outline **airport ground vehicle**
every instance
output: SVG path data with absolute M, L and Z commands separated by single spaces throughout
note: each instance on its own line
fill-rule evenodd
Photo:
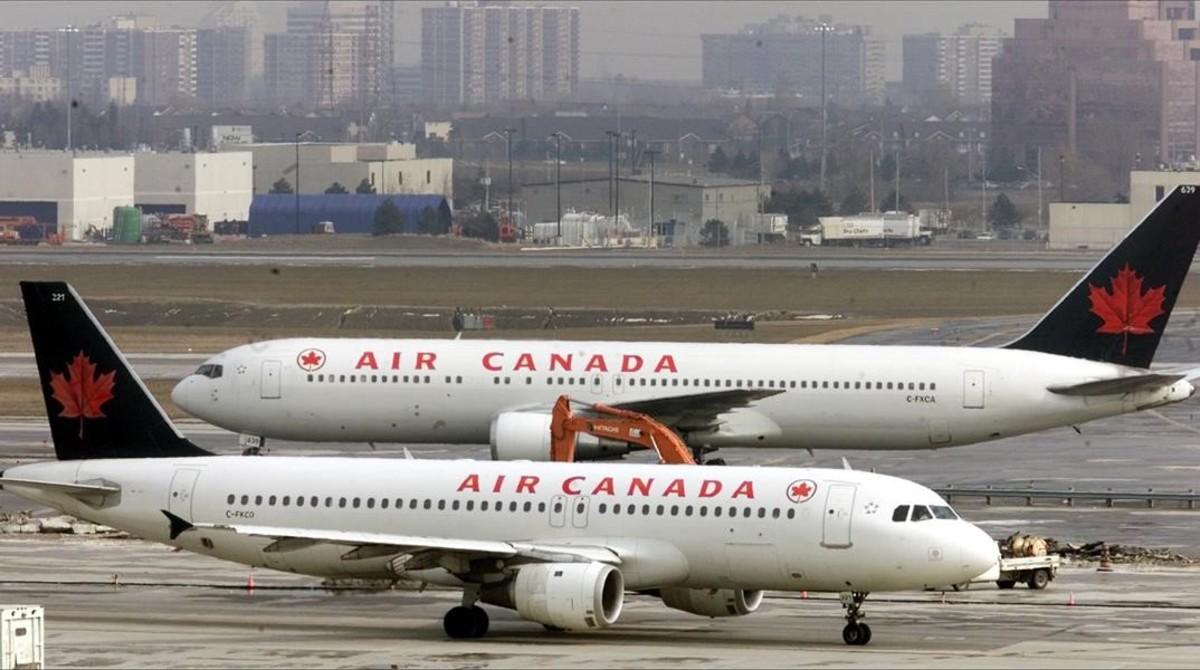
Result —
M 839 216 L 819 217 L 819 224 L 801 233 L 798 238 L 803 246 L 872 246 L 879 247 L 894 246 L 929 245 L 934 237 L 932 231 L 921 226 L 919 217 L 905 212 L 885 212 L 881 213 L 867 213 L 850 216 Z

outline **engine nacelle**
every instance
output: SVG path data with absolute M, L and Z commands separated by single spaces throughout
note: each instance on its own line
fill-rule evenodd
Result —
M 551 417 L 549 413 L 535 412 L 505 412 L 498 415 L 491 425 L 490 438 L 492 460 L 515 460 L 550 461 L 550 431 Z M 619 458 L 634 448 L 624 442 L 597 438 L 591 435 L 581 434 L 577 437 L 576 454 L 577 460 L 596 460 Z
M 726 617 L 747 615 L 757 610 L 763 599 L 764 594 L 763 590 L 662 588 L 659 593 L 663 602 L 669 608 L 709 617 Z
M 606 627 L 616 622 L 623 608 L 624 580 L 618 569 L 602 563 L 558 563 L 532 564 L 521 566 L 513 578 L 504 583 L 484 587 L 480 594 L 483 602 L 516 610 L 523 619 L 567 630 L 577 630 Z

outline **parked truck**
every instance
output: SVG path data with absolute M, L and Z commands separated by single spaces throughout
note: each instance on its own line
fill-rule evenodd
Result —
M 932 231 L 922 226 L 918 217 L 904 212 L 886 212 L 881 214 L 867 213 L 850 216 L 839 216 L 819 217 L 819 224 L 800 232 L 799 241 L 803 246 L 863 246 L 886 247 L 931 244 L 933 237 Z

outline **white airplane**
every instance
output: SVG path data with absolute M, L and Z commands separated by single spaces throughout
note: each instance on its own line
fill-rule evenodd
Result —
M 412 579 L 464 589 L 462 604 L 445 614 L 444 631 L 452 638 L 483 636 L 489 618 L 478 602 L 516 610 L 522 618 L 559 630 L 602 628 L 617 623 L 627 590 L 656 595 L 669 607 L 709 617 L 747 615 L 761 604 L 763 589 L 842 592 L 846 612 L 845 643 L 866 644 L 872 635 L 860 609 L 868 592 L 918 589 L 963 582 L 998 569 L 997 545 L 978 528 L 960 519 L 943 499 L 925 487 L 899 478 L 846 470 L 444 460 L 217 456 L 197 447 L 178 432 L 74 291 L 63 282 L 21 284 L 58 461 L 18 465 L 0 473 L 0 487 L 73 515 L 197 553 L 253 566 L 312 575 Z
M 1200 238 L 1200 196 L 1193 185 L 1176 188 L 1025 335 L 1004 347 L 881 346 L 298 338 L 245 344 L 212 357 L 173 389 L 172 400 L 192 415 L 246 436 L 311 441 L 490 443 L 494 458 L 546 460 L 550 412 L 554 399 L 563 393 L 651 415 L 674 429 L 700 453 L 724 446 L 825 449 L 929 449 L 976 443 L 1179 402 L 1195 393 L 1188 374 L 1148 370 Z M 620 455 L 628 446 L 594 439 L 579 444 L 581 459 Z

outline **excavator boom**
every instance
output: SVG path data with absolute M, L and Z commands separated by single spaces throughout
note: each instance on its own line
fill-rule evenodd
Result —
M 579 433 L 584 433 L 600 438 L 630 443 L 654 450 L 662 464 L 695 464 L 691 450 L 676 433 L 666 426 L 646 415 L 601 404 L 586 404 L 590 415 L 582 416 L 572 413 L 570 396 L 563 395 L 558 398 L 553 409 L 551 425 L 551 461 L 573 462 Z

